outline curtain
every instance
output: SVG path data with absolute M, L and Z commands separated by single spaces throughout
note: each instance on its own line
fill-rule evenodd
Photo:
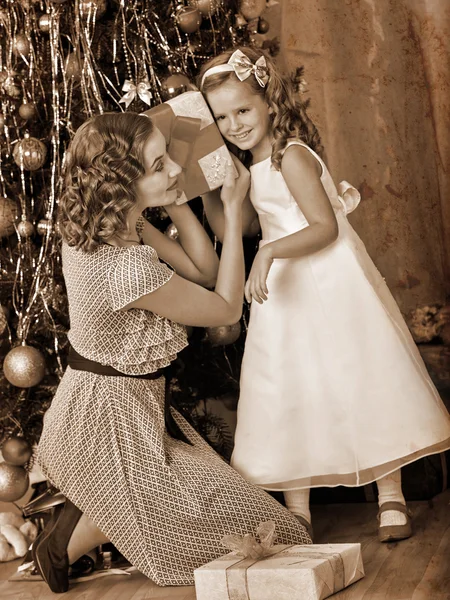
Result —
M 277 60 L 283 69 L 293 72 L 298 65 L 304 65 L 308 90 L 305 95 L 311 98 L 310 113 L 319 128 L 325 148 L 325 159 L 336 183 L 345 178 L 361 191 L 362 203 L 349 217 L 405 314 L 420 305 L 444 302 L 450 293 L 450 186 L 449 177 L 450 155 L 450 65 L 449 39 L 450 2 L 443 0 L 283 0 L 281 15 L 281 52 Z

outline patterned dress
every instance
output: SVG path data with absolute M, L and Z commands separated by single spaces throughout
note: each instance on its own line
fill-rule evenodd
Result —
M 159 585 L 193 585 L 193 570 L 227 552 L 219 543 L 224 534 L 253 532 L 261 521 L 275 520 L 281 543 L 311 543 L 305 530 L 292 515 L 262 490 L 248 483 L 216 454 L 175 410 L 173 416 L 194 446 L 188 445 L 167 435 L 164 425 L 164 381 L 100 375 L 68 367 L 51 406 L 45 416 L 43 433 L 38 448 L 38 461 L 49 480 L 89 517 L 131 563 Z M 68 294 L 71 325 L 69 338 L 74 349 L 86 358 L 111 366 L 126 374 L 146 374 L 168 365 L 187 344 L 185 327 L 144 310 L 122 311 L 123 306 L 167 283 L 174 272 L 160 262 L 154 249 L 148 246 L 116 247 L 103 244 L 89 255 L 63 244 L 63 267 Z

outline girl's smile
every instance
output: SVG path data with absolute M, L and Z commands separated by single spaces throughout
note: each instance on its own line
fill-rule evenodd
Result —
M 220 131 L 225 139 L 235 145 L 242 150 L 247 150 L 252 153 L 254 161 L 258 161 L 270 156 L 272 148 L 271 143 L 271 132 L 270 115 L 272 111 L 262 96 L 254 93 L 249 86 L 238 81 L 229 81 L 214 90 L 207 93 L 207 99 L 215 118 Z

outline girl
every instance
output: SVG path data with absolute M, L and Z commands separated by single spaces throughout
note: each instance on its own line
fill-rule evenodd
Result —
M 38 461 L 49 480 L 68 498 L 33 545 L 33 560 L 54 593 L 68 589 L 68 566 L 83 554 L 109 539 L 136 568 L 160 585 L 193 585 L 193 569 L 225 553 L 220 541 L 225 533 L 243 534 L 253 532 L 260 522 L 273 518 L 283 543 L 311 543 L 307 533 L 294 517 L 269 496 L 240 477 L 196 433 L 175 410 L 168 417 L 173 437 L 165 431 L 164 369 L 187 344 L 184 325 L 209 326 L 235 322 L 240 317 L 243 299 L 244 273 L 241 228 L 241 205 L 249 184 L 248 172 L 237 162 L 239 177 L 234 181 L 230 170 L 221 194 L 225 218 L 224 246 L 220 265 L 207 235 L 187 206 L 176 206 L 180 168 L 167 154 L 165 138 L 148 117 L 130 113 L 104 114 L 92 118 L 77 130 L 68 153 L 64 194 L 61 198 L 59 224 L 63 240 L 62 249 L 63 267 L 69 302 L 71 327 L 69 338 L 72 347 L 68 366 L 46 418 L 38 449 Z M 179 230 L 181 246 L 147 225 L 143 236 L 150 245 L 141 245 L 135 226 L 144 208 L 164 205 Z M 158 254 L 176 269 L 176 274 L 159 260 Z M 199 285 L 213 284 L 216 278 L 215 291 L 208 291 Z
M 218 56 L 203 67 L 198 80 L 224 137 L 251 165 L 251 198 L 243 203 L 243 233 L 255 234 L 261 226 L 262 238 L 245 287 L 245 297 L 252 305 L 242 366 L 238 420 L 232 464 L 247 480 L 267 490 L 283 490 L 287 506 L 304 523 L 310 526 L 309 489 L 320 486 L 360 486 L 377 480 L 379 496 L 379 537 L 382 542 L 411 536 L 410 517 L 401 491 L 400 467 L 421 457 L 450 449 L 450 418 L 432 383 L 396 303 L 346 216 L 359 202 L 359 193 L 346 183 L 337 190 L 318 151 L 318 134 L 295 99 L 290 84 L 279 75 L 270 59 L 261 51 L 246 47 Z M 203 198 L 210 223 L 220 240 L 223 233 L 223 211 L 214 193 Z

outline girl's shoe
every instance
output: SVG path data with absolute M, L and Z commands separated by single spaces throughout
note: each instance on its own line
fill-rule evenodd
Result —
M 310 537 L 312 542 L 313 542 L 313 529 L 311 524 L 307 519 L 300 515 L 294 513 L 294 515 L 300 523 L 300 524 L 304 526 L 307 531 L 307 532 Z
M 64 504 L 60 504 L 55 507 L 55 512 L 51 520 L 34 542 L 32 548 L 32 556 L 35 566 L 39 573 L 50 588 L 52 592 L 59 593 L 67 592 L 69 585 L 69 564 L 67 552 L 67 547 L 72 534 L 82 514 L 82 512 L 67 498 Z
M 377 515 L 378 521 L 380 521 L 380 517 L 383 512 L 393 510 L 405 514 L 406 518 L 406 523 L 402 525 L 391 525 L 383 526 L 379 525 L 378 530 L 379 542 L 389 542 L 402 540 L 411 537 L 412 533 L 411 520 L 412 514 L 406 506 L 399 502 L 392 501 L 390 502 L 386 502 L 382 504 Z

